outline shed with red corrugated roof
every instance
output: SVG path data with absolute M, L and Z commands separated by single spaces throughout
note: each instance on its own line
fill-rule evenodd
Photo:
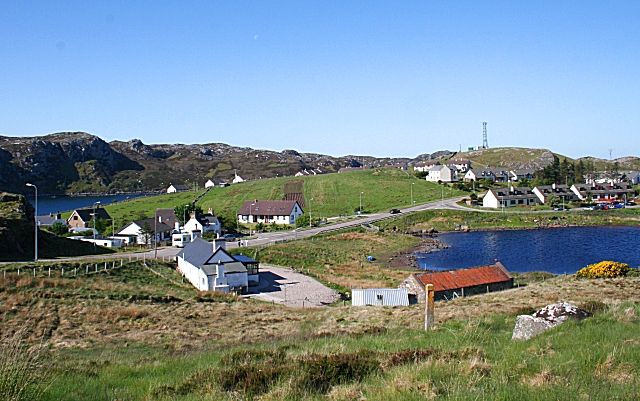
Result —
M 426 284 L 434 284 L 434 300 L 450 300 L 456 297 L 461 297 L 490 292 L 500 291 L 513 288 L 513 278 L 511 275 L 501 263 L 497 262 L 495 264 L 477 267 L 439 272 L 430 272 L 418 274 L 412 274 L 400 284 L 399 288 L 407 288 L 410 296 L 410 301 L 417 302 L 424 302 Z

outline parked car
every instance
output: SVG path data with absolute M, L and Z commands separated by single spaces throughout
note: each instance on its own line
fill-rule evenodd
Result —
M 584 210 L 590 211 L 597 210 L 596 207 L 597 206 L 587 206 L 582 209 Z
M 636 203 L 632 201 L 628 201 L 624 204 L 626 204 L 626 206 L 635 206 L 636 204 Z
M 394 208 L 392 209 L 391 209 L 389 213 L 392 214 L 398 214 L 402 212 L 398 209 Z
M 228 242 L 232 242 L 236 240 L 236 236 L 233 234 L 225 234 L 220 237 L 220 238 Z
M 557 211 L 567 211 L 568 209 L 566 207 L 562 206 L 558 207 L 556 207 L 552 210 Z

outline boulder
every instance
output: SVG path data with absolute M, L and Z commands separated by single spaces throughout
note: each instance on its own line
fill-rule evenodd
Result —
M 531 315 L 521 315 L 517 317 L 511 340 L 527 340 L 547 330 L 559 325 L 569 318 L 574 318 L 580 320 L 592 316 L 592 314 L 569 303 L 561 303 L 546 306 Z

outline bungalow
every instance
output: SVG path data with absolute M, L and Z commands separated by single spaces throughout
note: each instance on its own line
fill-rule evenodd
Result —
M 640 171 L 624 171 L 623 174 L 629 181 L 632 185 L 636 185 L 640 184 Z
M 236 174 L 235 175 L 235 176 L 233 180 L 232 181 L 233 184 L 240 183 L 245 181 L 246 180 Z
M 521 179 L 525 179 L 532 180 L 535 173 L 535 170 L 529 169 L 520 169 L 518 170 L 510 170 L 508 173 L 508 180 L 511 181 L 518 181 Z
M 456 159 L 452 159 L 448 161 L 447 165 L 451 167 L 455 167 L 458 172 L 461 173 L 465 173 L 471 169 L 471 161 L 467 159 L 462 158 L 458 158 Z
M 319 168 L 314 168 L 316 169 L 304 169 L 300 171 L 295 174 L 296 177 L 308 175 L 319 175 L 328 173 L 326 171 Z
M 419 274 L 412 274 L 399 285 L 399 288 L 407 289 L 411 303 L 424 303 L 426 293 L 425 289 L 427 284 L 432 284 L 434 287 L 434 300 L 450 300 L 456 297 L 463 297 L 478 294 L 505 290 L 513 287 L 513 277 L 500 262 L 494 263 L 496 264 L 470 268 L 439 272 L 431 272 Z
M 177 255 L 178 266 L 177 270 L 198 289 L 202 291 L 212 291 L 234 292 L 245 294 L 248 290 L 249 281 L 259 281 L 258 262 L 242 255 L 235 257 L 226 252 L 226 242 L 218 240 L 211 243 L 198 238 L 187 244 Z
M 338 173 L 354 171 L 364 170 L 366 168 L 364 167 L 343 167 L 338 170 Z
M 74 210 L 73 212 L 67 220 L 67 225 L 71 228 L 88 228 L 91 224 L 93 220 L 94 216 L 93 214 L 95 209 L 95 218 L 98 220 L 111 220 L 111 217 L 104 208 L 98 207 L 100 208 L 80 209 Z
M 468 170 L 464 177 L 465 182 L 477 181 L 481 179 L 490 179 L 496 182 L 504 182 L 509 181 L 509 172 L 505 170 L 501 169 L 489 168 L 484 169 L 472 169 Z
M 158 222 L 164 223 L 170 227 L 176 227 L 176 223 L 179 223 L 175 214 L 174 209 L 170 208 L 157 208 L 155 214 L 158 219 Z
M 352 306 L 409 306 L 409 300 L 408 293 L 406 288 L 391 289 L 383 288 L 377 288 L 373 289 L 352 289 Z
M 275 201 L 269 200 L 261 201 L 256 200 L 252 201 L 245 201 L 238 213 L 238 223 L 270 223 L 274 222 L 277 224 L 295 224 L 298 217 L 304 213 L 298 202 L 294 200 L 285 200 Z
M 408 167 L 406 163 L 397 163 L 395 164 L 388 164 L 383 166 L 382 168 L 396 168 L 404 171 L 408 169 Z
M 215 180 L 209 179 L 204 185 L 205 188 L 221 187 L 225 187 L 229 185 L 227 182 L 220 180 Z
M 175 185 L 171 184 L 167 189 L 166 192 L 169 193 L 173 193 L 189 191 L 191 189 L 186 185 L 177 184 Z
M 207 214 L 198 214 L 192 213 L 190 220 L 186 222 L 184 226 L 183 231 L 192 233 L 190 232 L 198 231 L 203 233 L 206 232 L 212 232 L 220 234 L 221 232 L 221 224 L 219 220 L 213 213 L 212 207 L 211 209 L 210 207 Z
M 451 167 L 443 165 L 436 165 L 428 169 L 428 173 L 425 179 L 430 182 L 438 182 L 449 183 L 458 181 L 457 171 L 455 167 Z
M 580 200 L 598 202 L 611 202 L 617 200 L 623 200 L 627 197 L 631 197 L 634 195 L 634 191 L 629 183 L 622 182 L 620 183 L 611 183 L 603 185 L 597 184 L 575 184 L 571 186 L 571 189 Z
M 154 218 L 136 220 L 131 222 L 117 232 L 114 237 L 124 239 L 126 243 L 134 242 L 138 244 L 150 244 L 154 242 L 154 236 L 157 241 L 167 240 L 171 239 L 171 233 L 173 228 L 160 221 L 160 216 L 156 222 Z
M 507 188 L 490 189 L 483 197 L 483 206 L 491 208 L 509 207 L 520 206 L 533 206 L 538 204 L 539 199 L 529 187 L 511 187 Z
M 425 172 L 430 168 L 434 166 L 440 165 L 440 161 L 425 161 L 417 163 L 414 166 L 414 171 L 421 172 Z
M 564 199 L 565 202 L 568 202 L 579 199 L 578 198 L 568 185 L 561 185 L 551 184 L 553 185 L 538 186 L 534 187 L 532 191 L 538 198 L 541 204 L 546 204 L 548 196 L 552 194 L 560 199 Z

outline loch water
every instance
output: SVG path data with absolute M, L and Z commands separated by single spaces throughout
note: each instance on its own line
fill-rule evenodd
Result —
M 89 208 L 93 206 L 95 202 L 100 202 L 100 207 L 114 202 L 119 202 L 147 195 L 142 193 L 141 194 L 117 195 L 83 196 L 76 196 L 38 197 L 38 215 L 43 216 L 53 214 L 60 212 L 70 211 L 81 208 Z M 27 198 L 32 205 L 34 205 L 35 200 L 33 196 L 27 196 Z
M 573 274 L 578 270 L 587 265 L 605 260 L 609 260 L 626 263 L 635 268 L 640 267 L 640 227 L 569 227 L 564 228 L 526 230 L 482 231 L 463 233 L 449 233 L 437 235 L 439 240 L 451 246 L 447 249 L 437 250 L 427 254 L 416 254 L 419 266 L 424 269 L 435 270 L 450 270 L 490 264 L 498 260 L 511 272 L 545 271 L 556 274 Z

